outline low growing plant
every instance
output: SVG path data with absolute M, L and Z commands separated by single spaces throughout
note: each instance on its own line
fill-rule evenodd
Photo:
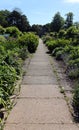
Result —
M 73 106 L 74 114 L 76 120 L 79 121 L 79 84 L 78 84 L 75 89 L 74 92 L 72 105 Z

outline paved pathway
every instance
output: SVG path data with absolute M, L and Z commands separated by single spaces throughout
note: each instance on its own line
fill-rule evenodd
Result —
M 79 128 L 73 123 L 72 118 L 65 100 L 63 94 L 61 94 L 58 85 L 54 72 L 52 71 L 52 67 L 50 63 L 48 55 L 46 54 L 46 50 L 40 39 L 39 43 L 40 43 L 36 52 L 33 57 L 31 61 L 27 72 L 24 77 L 21 87 L 21 92 L 16 105 L 11 112 L 6 123 L 4 130 L 79 130 Z

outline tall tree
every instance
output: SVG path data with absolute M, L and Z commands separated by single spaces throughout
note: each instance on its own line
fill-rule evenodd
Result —
M 75 22 L 74 25 L 78 30 L 79 28 L 79 22 Z
M 28 30 L 30 26 L 26 16 L 24 15 L 21 14 L 23 13 L 16 11 L 18 10 L 13 10 L 10 14 L 8 18 L 8 22 L 10 26 L 14 26 L 18 27 L 20 31 L 24 32 L 28 31 Z
M 51 23 L 51 31 L 58 32 L 59 32 L 59 30 L 63 27 L 64 23 L 64 19 L 60 14 L 60 12 L 57 12 L 54 17 L 52 22 Z
M 72 12 L 70 12 L 66 14 L 67 17 L 65 23 L 65 27 L 68 28 L 72 26 L 73 24 L 73 16 L 74 16 Z
M 22 32 L 26 32 L 30 30 L 30 25 L 28 20 L 26 16 L 27 15 L 21 15 L 21 26 L 19 26 L 19 28 Z
M 21 22 L 21 14 L 15 10 L 13 10 L 10 14 L 8 18 L 9 25 L 14 26 L 19 26 L 19 25 Z
M 7 27 L 8 25 L 8 16 L 10 15 L 10 11 L 6 10 L 1 10 L 0 13 L 0 25 L 4 27 Z
M 35 33 L 41 37 L 42 33 L 42 25 L 34 24 L 33 24 L 31 28 L 31 31 L 35 32 Z
M 43 24 L 42 30 L 43 34 L 45 34 L 50 32 L 50 25 L 52 24 L 48 23 L 44 25 Z

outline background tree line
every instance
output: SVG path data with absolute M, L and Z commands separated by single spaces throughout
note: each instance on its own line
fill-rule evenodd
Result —
M 25 32 L 26 32 L 30 30 L 30 25 L 28 20 L 26 16 L 27 15 L 21 14 L 23 13 L 19 10 L 21 9 L 15 9 L 11 12 L 7 10 L 1 10 L 0 13 L 0 25 L 4 27 L 16 26 L 20 31 Z
M 72 12 L 67 13 L 66 15 L 66 19 L 65 19 L 61 16 L 60 12 L 57 12 L 54 16 L 51 22 L 44 25 L 34 24 L 31 26 L 26 15 L 23 14 L 20 9 L 16 8 L 11 12 L 7 10 L 1 10 L 0 13 L 0 25 L 4 27 L 4 28 L 7 27 L 14 26 L 18 28 L 21 32 L 27 32 L 29 31 L 34 32 L 38 35 L 41 36 L 47 33 L 53 32 L 58 33 L 61 29 L 64 30 L 65 30 L 74 25 L 75 27 L 79 28 L 79 23 L 75 22 L 77 23 L 73 23 L 73 16 L 74 16 Z
M 44 25 L 32 25 L 31 30 L 34 31 L 40 36 L 44 35 L 51 32 L 54 32 L 55 34 L 61 32 L 59 31 L 64 30 L 62 32 L 63 34 L 65 30 L 66 32 L 71 26 L 72 28 L 73 31 L 75 26 L 78 30 L 79 28 L 79 23 L 77 22 L 74 23 L 73 21 L 74 17 L 73 19 L 74 15 L 72 12 L 67 13 L 66 15 L 66 19 L 65 19 L 61 16 L 60 12 L 57 12 L 54 16 L 51 22 Z

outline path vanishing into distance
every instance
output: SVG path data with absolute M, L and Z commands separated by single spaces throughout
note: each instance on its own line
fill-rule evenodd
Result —
M 43 40 L 39 40 L 39 45 L 36 52 L 33 56 L 28 67 L 28 68 L 27 72 L 26 72 L 22 82 L 20 95 L 19 96 L 17 100 L 17 103 L 12 110 L 9 115 L 5 125 L 4 130 L 79 130 L 79 127 L 74 123 L 66 101 L 63 94 L 61 93 L 60 92 L 59 84 L 58 83 L 55 73 L 53 72 L 53 68 L 50 62 L 50 60 L 49 55 L 45 52 L 47 52 L 46 48 L 42 41 Z

